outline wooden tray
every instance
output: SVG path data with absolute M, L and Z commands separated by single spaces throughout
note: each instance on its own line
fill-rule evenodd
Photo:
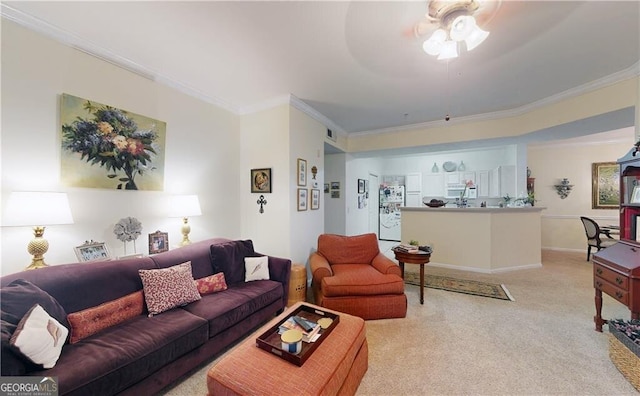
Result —
M 269 352 L 285 360 L 298 366 L 302 366 L 304 363 L 330 334 L 339 322 L 339 315 L 334 314 L 312 306 L 301 304 L 298 308 L 259 336 L 256 340 L 256 346 Z M 289 318 L 298 315 L 314 322 L 323 317 L 331 318 L 333 320 L 330 326 L 326 329 L 320 330 L 320 337 L 313 343 L 302 342 L 302 351 L 298 354 L 293 354 L 282 349 L 280 335 L 278 332 L 279 326 Z

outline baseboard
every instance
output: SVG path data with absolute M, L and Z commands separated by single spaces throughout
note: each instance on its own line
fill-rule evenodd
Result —
M 430 262 L 426 265 L 433 267 L 437 267 L 456 270 L 472 272 L 488 274 L 492 274 L 523 270 L 527 269 L 542 268 L 542 263 L 529 264 L 521 266 L 504 268 L 492 269 L 486 269 L 482 268 L 461 266 L 441 263 L 434 262 Z

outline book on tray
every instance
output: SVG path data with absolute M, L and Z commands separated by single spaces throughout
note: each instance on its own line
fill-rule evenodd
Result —
M 293 330 L 291 329 L 299 330 L 303 335 L 303 341 L 308 343 L 316 341 L 320 334 L 319 333 L 321 326 L 317 323 L 299 316 L 291 316 L 284 322 L 280 326 L 278 331 L 280 335 L 281 334 L 288 330 Z

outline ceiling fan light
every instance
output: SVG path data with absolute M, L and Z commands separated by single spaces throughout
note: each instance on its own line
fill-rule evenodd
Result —
M 456 42 L 451 40 L 448 40 L 443 43 L 443 45 L 439 55 L 437 59 L 440 60 L 455 58 L 458 56 L 457 48 L 457 44 Z
M 469 36 L 465 40 L 467 51 L 471 51 L 484 41 L 488 37 L 490 33 L 486 31 L 481 30 L 479 27 L 475 26 L 475 28 Z
M 450 36 L 452 40 L 459 41 L 463 41 L 472 34 L 477 25 L 474 17 L 470 15 L 460 15 L 454 19 L 450 29 Z
M 423 49 L 427 54 L 435 56 L 440 54 L 442 48 L 447 36 L 445 31 L 441 29 L 437 29 L 432 35 L 432 36 L 423 43 Z

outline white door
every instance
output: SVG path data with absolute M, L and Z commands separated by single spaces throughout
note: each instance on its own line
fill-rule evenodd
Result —
M 375 233 L 379 237 L 379 205 L 380 207 L 379 198 L 379 185 L 378 176 L 370 173 L 368 181 L 369 181 L 368 191 L 365 193 L 368 194 L 368 215 L 369 221 L 368 228 L 369 232 Z

